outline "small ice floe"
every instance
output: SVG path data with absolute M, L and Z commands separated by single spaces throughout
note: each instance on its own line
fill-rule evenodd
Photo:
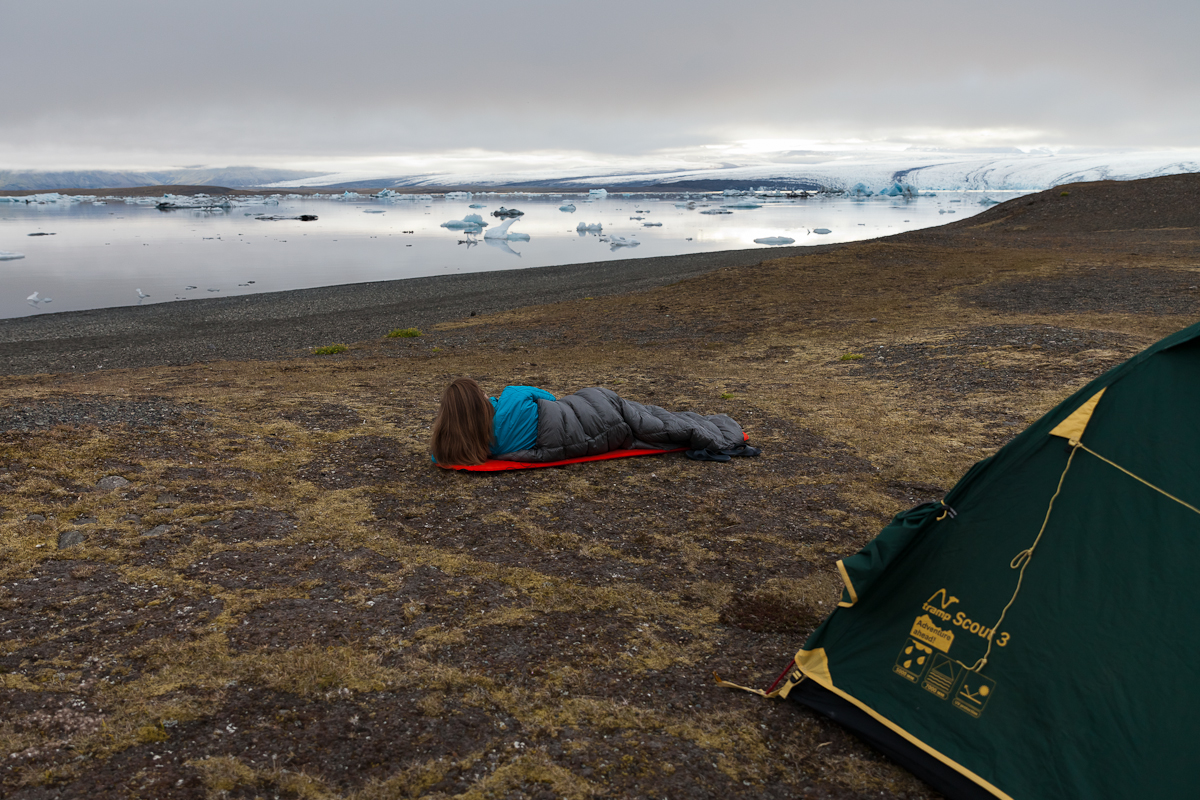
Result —
M 508 209 L 502 206 L 497 211 L 492 212 L 492 216 L 499 217 L 515 217 L 524 215 L 524 212 L 517 209 Z
M 769 245 L 787 245 L 792 244 L 796 241 L 793 238 L 781 236 L 773 236 L 754 239 L 754 243 Z
M 588 223 L 580 222 L 576 228 L 577 232 L 602 232 L 603 227 L 601 223 Z
M 530 235 L 526 233 L 514 232 L 509 231 L 510 226 L 517 221 L 514 217 L 507 220 L 496 228 L 484 232 L 484 240 L 525 241 L 530 241 Z
M 24 254 L 20 253 L 0 250 L 0 261 L 15 260 L 25 258 Z
M 663 223 L 659 222 L 644 222 L 642 227 L 661 227 Z
M 194 290 L 198 288 L 194 285 L 190 285 L 185 287 L 184 291 Z
M 469 205 L 470 208 L 477 209 L 481 209 L 485 207 L 484 204 L 476 203 L 474 203 Z
M 479 214 L 468 214 L 461 220 L 452 220 L 441 224 L 440 226 L 452 230 L 460 230 L 477 233 L 482 231 L 482 229 L 488 225 Z
M 609 194 L 605 189 L 601 188 L 597 189 L 593 189 L 589 190 L 589 196 L 596 197 L 605 197 Z
M 675 203 L 674 206 L 681 209 L 695 209 L 697 206 L 695 201 L 689 201 L 685 203 Z
M 879 194 L 883 196 L 912 198 L 918 195 L 917 190 L 910 184 L 896 181 L 892 186 L 885 189 L 880 190 Z
M 819 234 L 829 234 L 832 232 L 831 229 L 825 228 L 815 228 L 817 229 L 812 229 L 812 233 Z
M 387 212 L 383 209 L 364 209 L 363 213 L 374 214 L 383 214 Z
M 632 216 L 628 218 L 631 220 L 637 220 L 639 221 L 645 219 L 645 217 L 641 216 Z
M 26 298 L 27 303 L 32 307 L 37 308 L 41 305 L 48 304 L 53 302 L 52 298 L 39 298 L 39 291 L 36 291 Z
M 308 221 L 314 221 L 318 220 L 318 215 L 303 214 L 301 215 L 292 217 L 275 215 L 257 215 L 254 219 L 261 221 L 283 221 L 287 220 Z M 206 238 L 213 238 L 211 237 L 203 237 Z
M 572 213 L 576 211 L 576 206 L 572 203 L 568 203 L 559 207 L 559 211 L 565 212 Z
M 48 236 L 52 236 L 57 234 L 50 232 L 35 232 L 27 234 L 27 236 L 33 237 Z
M 613 235 L 608 237 L 608 242 L 611 249 L 615 250 L 622 247 L 635 247 L 641 244 L 636 239 Z
M 711 209 L 707 209 L 699 212 L 700 214 L 709 215 L 717 215 L 732 214 L 733 212 L 724 208 L 713 208 Z
M 1003 201 L 996 200 L 986 196 L 979 200 L 978 204 L 982 206 L 986 206 L 997 205 Z
M 726 203 L 722 207 L 732 209 L 753 209 L 762 208 L 761 204 L 756 203 L 748 200 L 738 201 Z

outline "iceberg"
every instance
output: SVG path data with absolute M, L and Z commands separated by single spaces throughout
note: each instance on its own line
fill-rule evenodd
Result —
M 979 200 L 978 204 L 982 206 L 987 206 L 998 205 L 1003 201 L 996 200 L 986 196 Z
M 698 212 L 701 214 L 709 215 L 713 215 L 732 214 L 733 212 L 727 209 L 723 208 L 717 208 L 713 209 L 708 209 Z
M 374 214 L 383 214 L 387 212 L 382 209 L 364 209 L 363 213 Z
M 663 223 L 659 222 L 644 222 L 642 227 L 661 227 Z
M 772 236 L 754 239 L 753 241 L 758 244 L 771 245 L 787 245 L 792 244 L 796 241 L 792 238 L 781 236 Z
M 463 191 L 452 191 L 446 193 L 443 197 L 447 200 L 470 200 L 473 196 L 471 192 Z
M 722 207 L 732 209 L 753 209 L 762 208 L 761 204 L 755 203 L 749 200 L 742 201 L 737 201 L 724 204 Z
M 602 188 L 595 189 L 589 189 L 589 196 L 596 197 L 606 197 L 608 194 L 607 190 Z
M 530 235 L 526 233 L 514 232 L 509 231 L 510 226 L 518 220 L 515 218 L 510 218 L 496 228 L 485 232 L 484 237 L 485 240 L 494 239 L 508 241 L 530 241 Z
M 615 250 L 621 247 L 635 247 L 641 244 L 635 239 L 622 237 L 613 235 L 608 238 L 611 249 Z
M 568 203 L 559 207 L 559 210 L 565 212 L 572 213 L 576 211 L 576 206 L 572 203 Z
M 847 192 L 853 197 L 869 197 L 875 193 L 869 189 L 865 183 L 858 182 Z
M 479 214 L 468 214 L 461 220 L 452 220 L 441 224 L 440 226 L 452 230 L 462 230 L 472 232 L 478 232 L 488 225 Z
M 816 228 L 812 229 L 812 233 L 821 234 L 828 234 L 832 232 L 829 228 Z
M 602 232 L 602 223 L 592 223 L 592 224 L 581 222 L 576 227 L 577 232 Z
M 24 254 L 20 253 L 5 251 L 0 251 L 0 261 L 15 260 L 25 258 Z
M 483 204 L 475 203 L 469 205 L 470 208 L 477 209 L 481 209 L 485 207 Z
M 499 217 L 514 217 L 523 216 L 525 213 L 515 208 L 509 209 L 502 206 L 497 211 L 492 212 L 492 216 Z

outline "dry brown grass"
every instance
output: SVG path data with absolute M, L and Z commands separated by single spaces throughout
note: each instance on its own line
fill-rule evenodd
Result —
M 179 412 L 163 424 L 66 425 L 0 433 L 0 691 L 3 794 L 19 798 L 36 785 L 92 797 L 290 796 L 311 798 L 689 796 L 931 797 L 929 789 L 831 724 L 791 704 L 773 704 L 713 687 L 712 670 L 744 683 L 767 685 L 838 598 L 834 561 L 859 549 L 894 513 L 944 492 L 965 471 L 1082 383 L 1197 316 L 1173 298 L 1162 313 L 1131 313 L 1099 307 L 1043 308 L 1039 283 L 1074 280 L 1076 265 L 1157 275 L 1152 304 L 1174 276 L 1197 269 L 1195 238 L 1183 257 L 1178 234 L 1158 251 L 1138 232 L 1138 249 L 1064 242 L 1015 247 L 1000 224 L 973 233 L 866 243 L 811 257 L 784 259 L 628 296 L 537 306 L 424 330 L 418 346 L 381 336 L 338 356 L 0 379 L 6 407 L 28 407 L 81 398 L 103 404 L 152 399 Z M 647 403 L 734 415 L 764 452 L 761 458 L 709 465 L 669 456 L 489 475 L 439 471 L 429 464 L 425 442 L 441 386 L 469 374 L 496 392 L 506 383 L 540 385 L 558 394 L 600 384 Z M 95 482 L 114 473 L 131 485 L 102 493 Z M 82 531 L 84 543 L 59 550 L 59 534 Z

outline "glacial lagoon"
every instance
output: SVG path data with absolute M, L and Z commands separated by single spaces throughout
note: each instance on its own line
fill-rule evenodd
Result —
M 844 196 L 781 197 L 663 194 L 622 196 L 476 194 L 470 197 L 375 198 L 370 196 L 261 199 L 235 198 L 229 207 L 160 210 L 157 197 L 130 203 L 122 199 L 0 202 L 0 253 L 24 256 L 0 261 L 0 318 L 387 280 L 747 248 L 773 249 L 755 239 L 811 245 L 863 240 L 943 224 L 981 212 L 993 202 L 1007 200 L 1024 192 L 940 192 L 936 196 L 851 198 Z M 492 215 L 502 207 L 524 211 L 508 229 L 508 239 L 484 238 L 506 220 Z M 478 231 L 442 226 L 473 214 L 489 224 Z M 214 198 L 176 198 L 178 204 L 212 202 Z

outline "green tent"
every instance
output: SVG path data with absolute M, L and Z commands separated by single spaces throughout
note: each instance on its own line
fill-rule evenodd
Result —
M 838 564 L 845 586 L 840 607 L 808 638 L 777 695 L 801 700 L 856 731 L 951 798 L 1175 798 L 1200 796 L 1193 758 L 1200 747 L 1200 327 L 1199 323 L 1167 338 L 1089 384 L 965 475 L 943 500 L 901 513 L 865 549 Z

